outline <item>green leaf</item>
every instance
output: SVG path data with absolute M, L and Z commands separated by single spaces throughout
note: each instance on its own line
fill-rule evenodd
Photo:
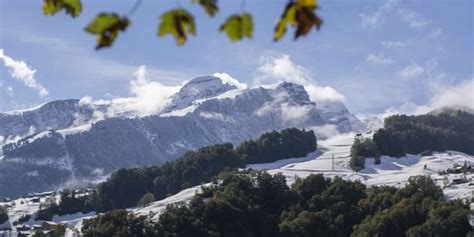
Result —
M 289 25 L 294 28 L 296 28 L 294 36 L 294 40 L 301 36 L 309 33 L 314 26 L 318 31 L 322 24 L 322 19 L 316 14 L 317 4 L 317 0 L 290 0 L 285 8 L 283 13 L 280 17 L 275 27 L 274 32 L 274 41 L 280 40 L 286 32 L 288 24 Z
M 71 15 L 73 17 L 77 17 L 82 11 L 82 5 L 80 0 L 44 0 L 43 7 L 43 13 L 46 15 L 53 15 L 57 13 L 62 10 L 65 10 L 67 14 Z
M 97 35 L 97 44 L 96 49 L 98 49 L 111 46 L 120 32 L 126 30 L 130 23 L 126 17 L 121 17 L 115 13 L 101 13 L 92 20 L 86 28 L 85 31 Z
M 218 11 L 217 0 L 190 0 L 194 3 L 197 3 L 202 6 L 205 11 L 209 16 L 213 17 L 217 12 Z
M 246 13 L 242 15 L 242 26 L 243 36 L 246 37 L 251 38 L 253 35 L 253 20 L 251 15 L 247 13 Z
M 187 41 L 188 34 L 195 35 L 195 28 L 194 17 L 185 10 L 183 9 L 174 9 L 176 10 L 171 10 L 162 14 L 161 17 L 161 21 L 157 30 L 157 35 L 160 37 L 167 35 L 171 35 L 175 38 L 178 45 L 182 45 Z
M 233 42 L 235 42 L 244 38 L 244 37 L 251 38 L 253 34 L 253 22 L 252 17 L 249 13 L 245 13 L 241 15 L 233 15 L 231 16 L 221 25 L 220 30 L 221 32 L 225 32 L 230 40 Z

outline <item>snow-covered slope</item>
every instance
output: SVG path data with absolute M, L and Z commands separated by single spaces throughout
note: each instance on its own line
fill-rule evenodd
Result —
M 15 111 L 0 113 L 0 144 L 17 140 L 30 135 L 43 132 L 49 130 L 63 129 L 83 125 L 88 123 L 94 119 L 95 114 L 98 111 L 105 111 L 107 105 L 100 105 L 82 104 L 78 99 L 72 99 L 68 100 L 62 100 L 50 102 L 28 110 Z
M 368 129 L 367 124 L 358 119 L 356 116 L 349 112 L 349 111 L 343 103 L 339 101 L 320 101 L 317 106 L 321 111 L 321 115 L 324 120 L 330 121 L 337 124 L 340 124 L 340 126 L 347 126 L 347 131 L 365 132 Z
M 199 77 L 188 82 L 172 99 L 168 107 L 162 113 L 146 117 L 126 118 L 115 117 L 101 120 L 93 124 L 82 123 L 75 127 L 70 125 L 74 120 L 69 120 L 54 128 L 58 131 L 45 131 L 31 135 L 2 147 L 3 157 L 0 161 L 0 196 L 18 195 L 27 192 L 48 190 L 53 187 L 61 187 L 68 183 L 81 183 L 74 180 L 92 180 L 100 178 L 119 168 L 157 164 L 176 158 L 186 151 L 207 145 L 228 142 L 235 144 L 260 136 L 264 132 L 292 127 L 314 129 L 329 125 L 337 132 L 347 132 L 359 130 L 359 121 L 340 103 L 322 107 L 311 101 L 303 86 L 286 82 L 266 87 L 240 88 L 215 77 Z M 92 116 L 94 112 L 90 110 L 86 115 Z M 80 106 L 77 101 L 72 101 L 73 105 Z
M 359 172 L 352 171 L 349 166 L 349 159 L 350 148 L 353 142 L 354 134 L 348 134 L 339 136 L 320 142 L 324 153 L 309 160 L 290 164 L 274 168 L 274 164 L 261 164 L 248 166 L 255 169 L 264 169 L 271 173 L 276 173 L 281 172 L 286 176 L 289 184 L 293 183 L 295 175 L 301 177 L 305 177 L 312 173 L 322 173 L 328 177 L 333 177 L 338 176 L 350 180 L 359 180 L 368 185 L 387 185 L 400 187 L 404 186 L 410 176 L 419 175 L 428 175 L 435 179 L 440 186 L 444 186 L 445 177 L 438 172 L 445 171 L 455 165 L 462 165 L 465 161 L 469 164 L 474 164 L 474 156 L 454 151 L 442 152 L 437 152 L 430 156 L 409 155 L 398 158 L 386 156 L 381 156 L 381 164 L 374 164 L 374 159 L 367 158 L 365 168 Z M 474 191 L 474 186 L 469 186 L 469 183 L 457 185 L 452 185 L 448 187 L 444 187 L 444 192 L 447 199 L 465 199 L 471 196 L 471 192 Z M 463 174 L 450 174 L 445 176 L 450 181 L 456 178 L 460 178 Z M 333 154 L 334 156 L 334 169 L 333 166 Z M 474 177 L 474 175 L 468 175 L 470 177 Z
M 462 165 L 465 161 L 469 164 L 474 165 L 474 156 L 454 151 L 434 153 L 432 156 L 424 156 L 408 155 L 404 157 L 397 158 L 385 156 L 381 156 L 381 164 L 375 165 L 370 157 L 366 161 L 366 168 L 357 173 L 351 170 L 349 166 L 349 156 L 350 150 L 355 134 L 348 133 L 325 140 L 319 142 L 320 150 L 309 154 L 305 157 L 287 159 L 277 161 L 270 163 L 248 165 L 247 167 L 256 170 L 265 170 L 271 174 L 282 173 L 286 178 L 289 186 L 294 182 L 296 176 L 301 177 L 305 177 L 311 174 L 322 173 L 324 176 L 332 178 L 338 176 L 350 180 L 359 180 L 367 185 L 386 185 L 400 187 L 404 186 L 410 176 L 421 175 L 428 175 L 432 177 L 443 190 L 446 199 L 451 200 L 457 199 L 470 200 L 474 191 L 474 174 L 468 174 L 466 179 L 470 179 L 471 183 L 456 184 L 452 182 L 455 179 L 460 178 L 463 174 L 454 174 L 440 175 L 439 172 L 444 171 L 456 165 Z M 189 202 L 196 192 L 200 192 L 200 185 L 184 190 L 177 194 L 151 204 L 146 207 L 134 209 L 133 212 L 140 215 L 149 215 L 156 220 L 163 211 L 166 205 L 180 202 L 184 203 Z

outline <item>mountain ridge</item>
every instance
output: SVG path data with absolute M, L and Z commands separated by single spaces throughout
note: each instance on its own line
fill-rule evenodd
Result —
M 185 152 L 205 145 L 229 142 L 235 145 L 245 140 L 252 139 L 265 132 L 284 129 L 290 127 L 316 129 L 320 126 L 331 125 L 339 132 L 350 132 L 355 130 L 351 124 L 352 115 L 341 102 L 343 113 L 330 113 L 323 116 L 324 112 L 309 97 L 303 86 L 292 83 L 281 83 L 268 88 L 260 87 L 241 89 L 223 84 L 225 89 L 218 88 L 217 93 L 198 94 L 198 99 L 182 104 L 193 108 L 185 113 L 178 115 L 164 116 L 166 109 L 160 114 L 132 118 L 122 117 L 113 117 L 94 122 L 87 120 L 78 127 L 46 130 L 2 146 L 3 158 L 0 162 L 0 172 L 13 169 L 18 172 L 0 173 L 0 187 L 16 183 L 22 190 L 0 190 L 0 196 L 21 194 L 24 190 L 37 192 L 64 185 L 72 180 L 90 180 L 99 179 L 120 168 L 162 163 L 176 158 Z M 51 170 L 56 170 L 60 177 L 52 177 Z M 27 176 L 33 172 L 34 177 Z M 104 105 L 101 110 L 107 110 Z M 23 180 L 30 180 L 27 184 Z M 173 106 L 172 101 L 168 106 Z

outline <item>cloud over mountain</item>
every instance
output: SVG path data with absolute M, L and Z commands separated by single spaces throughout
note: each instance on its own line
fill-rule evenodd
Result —
M 319 86 L 317 82 L 311 78 L 310 72 L 303 67 L 303 66 L 295 64 L 287 53 L 279 56 L 263 56 L 260 60 L 260 65 L 254 74 L 252 83 L 255 86 L 283 82 L 291 82 L 303 85 L 310 96 L 311 101 L 315 102 L 322 101 L 341 101 L 345 100 L 345 96 L 333 89 L 335 88 L 324 86 Z

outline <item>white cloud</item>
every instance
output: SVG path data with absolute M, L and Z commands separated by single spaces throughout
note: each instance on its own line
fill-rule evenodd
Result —
M 361 19 L 361 24 L 362 28 L 367 29 L 373 29 L 380 25 L 381 22 L 384 15 L 391 10 L 398 4 L 398 0 L 387 0 L 382 6 L 375 11 L 370 13 L 362 13 L 359 15 Z
M 284 121 L 288 121 L 303 120 L 307 119 L 311 110 L 311 106 L 306 106 L 292 105 L 288 103 L 284 103 L 282 104 L 281 105 L 281 110 L 282 118 Z
M 405 67 L 401 70 L 398 72 L 398 76 L 405 79 L 415 78 L 421 75 L 425 72 L 425 69 L 421 66 L 413 62 L 411 64 Z
M 308 93 L 310 97 L 311 101 L 315 102 L 328 101 L 343 101 L 345 100 L 345 96 L 337 91 L 333 88 L 328 86 L 319 86 L 315 84 L 308 84 L 304 85 L 305 89 Z
M 456 85 L 449 86 L 437 84 L 434 88 L 435 93 L 430 102 L 430 106 L 433 108 L 437 108 L 445 106 L 452 106 L 450 105 L 466 107 L 474 109 L 474 78 L 471 79 Z
M 373 12 L 363 13 L 359 14 L 361 20 L 361 24 L 362 28 L 367 29 L 374 29 L 381 25 L 385 17 L 386 17 L 392 12 L 396 12 L 398 15 L 401 21 L 408 25 L 410 28 L 418 30 L 422 29 L 430 25 L 430 21 L 420 14 L 415 11 L 407 9 L 398 8 L 398 0 L 387 0 L 386 2 Z
M 400 14 L 401 20 L 407 24 L 408 24 L 408 26 L 414 29 L 419 29 L 423 28 L 429 24 L 429 22 L 422 16 L 416 12 L 411 10 L 404 9 L 400 9 L 398 12 Z
M 166 86 L 156 81 L 151 81 L 145 66 L 142 64 L 134 74 L 135 78 L 130 83 L 130 91 L 131 97 L 113 99 L 111 108 L 114 114 L 131 111 L 136 113 L 139 116 L 144 116 L 159 113 L 167 104 L 171 96 L 180 90 L 180 86 Z
M 377 54 L 379 55 L 373 54 L 369 54 L 366 59 L 367 62 L 376 65 L 389 65 L 394 63 L 395 62 L 392 58 L 388 57 L 383 56 L 385 55 Z
M 260 116 L 279 110 L 282 103 L 288 96 L 288 94 L 283 92 L 281 92 L 275 96 L 275 100 L 267 102 L 260 108 L 254 113 L 259 116 Z
M 5 67 L 9 69 L 9 72 L 12 77 L 13 78 L 23 83 L 24 85 L 37 91 L 40 97 L 46 97 L 49 93 L 45 87 L 35 80 L 34 75 L 35 77 L 36 70 L 32 69 L 23 61 L 19 60 L 15 60 L 4 53 L 4 49 L 0 49 L 0 59 L 2 59 Z
M 408 45 L 407 43 L 399 41 L 384 41 L 379 43 L 383 46 L 381 47 L 388 49 L 397 49 L 405 47 Z
M 103 100 L 93 101 L 91 97 L 86 96 L 80 100 L 79 104 L 84 105 L 97 106 L 105 104 L 105 105 L 109 105 L 106 114 L 104 114 L 97 110 L 95 114 L 94 113 L 95 120 L 100 120 L 109 117 L 121 114 L 125 114 L 131 116 L 136 116 L 141 117 L 156 114 L 162 111 L 170 100 L 171 96 L 178 92 L 181 86 L 167 86 L 155 81 L 150 80 L 150 77 L 145 65 L 141 65 L 133 74 L 135 78 L 130 81 L 129 88 L 130 97 L 121 98 L 117 98 L 109 100 Z
M 407 102 L 397 107 L 392 107 L 386 110 L 380 117 L 386 117 L 395 114 L 407 114 L 409 115 L 424 114 L 439 108 L 446 107 L 465 107 L 474 110 L 474 78 L 471 79 L 464 81 L 458 84 L 452 85 L 435 84 L 431 86 L 433 91 L 431 97 L 431 98 L 427 104 L 423 105 L 418 105 L 411 102 Z
M 308 94 L 312 102 L 325 101 L 342 101 L 346 98 L 334 89 L 330 87 L 319 86 L 316 81 L 312 80 L 310 74 L 303 66 L 293 63 L 289 55 L 285 54 L 277 57 L 269 56 L 262 57 L 260 61 L 261 64 L 254 74 L 252 82 L 254 86 L 283 82 L 285 81 L 303 85 Z
M 310 128 L 315 134 L 319 141 L 320 138 L 321 139 L 323 140 L 334 136 L 339 134 L 339 132 L 336 125 L 330 124 L 325 124 L 327 125 L 318 126 L 314 126 Z
M 239 82 L 239 81 L 228 74 L 226 73 L 215 73 L 212 75 L 219 78 L 226 84 L 233 85 L 235 86 L 239 89 L 245 89 L 247 88 L 247 84 Z
M 289 94 L 285 92 L 281 92 L 275 96 L 275 100 L 266 103 L 254 113 L 260 117 L 269 113 L 276 113 L 280 114 L 282 120 L 286 122 L 302 121 L 308 118 L 309 114 L 311 110 L 311 106 L 305 105 L 299 105 L 291 104 L 285 101 L 289 98 Z

